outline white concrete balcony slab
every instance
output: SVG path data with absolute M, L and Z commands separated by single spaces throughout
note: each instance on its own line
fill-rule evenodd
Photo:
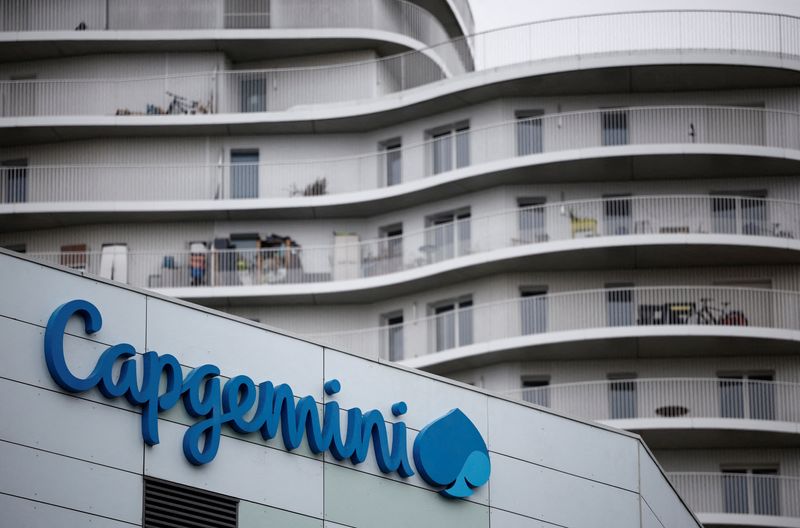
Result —
M 223 211 L 232 218 L 245 218 L 249 215 L 291 217 L 313 206 L 320 216 L 364 215 L 381 213 L 423 200 L 431 200 L 501 184 L 541 181 L 570 181 L 689 177 L 785 174 L 800 167 L 800 113 L 753 108 L 713 106 L 658 106 L 572 112 L 506 122 L 459 132 L 448 138 L 408 145 L 396 150 L 328 159 L 279 160 L 254 163 L 178 164 L 36 165 L 0 168 L 0 216 L 7 216 L 6 229 L 23 229 L 41 212 L 61 225 L 82 221 L 119 221 L 141 215 L 191 219 Z
M 512 391 L 506 395 L 589 420 L 595 420 L 607 425 L 639 433 L 650 447 L 668 448 L 685 447 L 697 448 L 701 447 L 794 446 L 800 445 L 800 384 L 756 379 L 745 379 L 741 377 L 697 378 L 620 379 L 549 385 Z
M 780 290 L 697 286 L 665 286 L 590 290 L 548 293 L 467 307 L 437 315 L 421 316 L 398 325 L 346 330 L 310 335 L 336 348 L 364 355 L 377 356 L 436 373 L 444 373 L 501 362 L 534 359 L 600 359 L 604 358 L 721 356 L 763 354 L 786 354 L 796 350 L 800 334 L 800 293 Z
M 152 126 L 179 130 L 191 124 L 195 133 L 209 134 L 209 128 L 223 124 L 254 132 L 265 132 L 270 122 L 348 121 L 354 126 L 378 126 L 374 114 L 403 114 L 407 120 L 411 111 L 430 113 L 432 103 L 441 111 L 468 100 L 486 98 L 489 84 L 494 97 L 503 96 L 500 84 L 545 76 L 616 67 L 685 66 L 693 64 L 705 67 L 707 74 L 691 78 L 721 81 L 710 65 L 743 67 L 739 73 L 749 72 L 744 82 L 753 87 L 765 82 L 783 86 L 797 83 L 795 76 L 774 76 L 770 69 L 800 71 L 800 20 L 789 16 L 725 11 L 673 11 L 624 13 L 554 20 L 497 30 L 439 44 L 426 49 L 360 63 L 321 67 L 248 71 L 249 78 L 236 79 L 237 72 L 198 72 L 190 76 L 164 76 L 154 79 L 42 79 L 0 82 L 6 103 L 0 125 L 30 130 L 28 139 L 60 129 L 63 137 L 81 134 L 81 127 L 115 127 L 131 125 L 126 134 L 136 134 Z M 165 88 L 197 103 L 197 112 L 182 119 L 147 113 L 148 105 L 161 106 Z M 259 87 L 260 104 L 243 108 L 234 93 L 237 82 Z M 457 66 L 468 48 L 476 50 L 483 70 L 472 74 Z M 585 90 L 587 78 L 575 78 L 572 84 L 554 81 L 562 93 Z M 671 90 L 669 75 L 658 77 L 658 86 L 647 87 L 644 79 L 635 81 L 639 90 Z M 616 92 L 608 86 L 591 84 L 597 91 Z M 739 86 L 735 74 L 722 81 Z M 223 113 L 224 118 L 214 118 L 210 113 Z M 630 89 L 631 80 L 625 77 L 625 85 Z M 314 123 L 316 131 L 325 125 Z M 550 84 L 542 77 L 540 85 Z M 255 111 L 255 118 L 245 115 Z
M 796 528 L 800 527 L 800 478 L 796 476 L 783 476 L 766 471 L 758 472 L 731 471 L 719 473 L 692 473 L 668 472 L 667 475 L 674 487 L 704 526 L 726 526 Z
M 357 237 L 322 246 L 303 246 L 300 239 L 290 246 L 262 244 L 257 248 L 229 248 L 225 238 L 215 242 L 211 232 L 205 242 L 188 249 L 165 245 L 158 249 L 142 250 L 127 247 L 123 256 L 125 273 L 121 280 L 136 286 L 156 289 L 168 295 L 210 303 L 251 302 L 259 299 L 274 302 L 365 302 L 428 288 L 443 281 L 458 281 L 494 273 L 519 270 L 632 268 L 670 266 L 744 264 L 783 264 L 800 262 L 800 203 L 739 196 L 662 196 L 621 197 L 547 204 L 462 219 L 394 237 L 357 241 Z M 83 253 L 33 253 L 34 257 L 83 269 L 109 278 L 108 255 L 88 249 Z M 152 237 L 152 247 L 160 246 L 157 236 Z
M 275 50 L 253 50 L 265 41 L 285 46 L 283 52 L 290 56 L 300 39 L 308 46 L 305 53 L 339 51 L 367 45 L 391 51 L 419 50 L 446 42 L 453 36 L 444 27 L 441 20 L 418 4 L 402 0 L 252 0 L 247 3 L 229 3 L 222 0 L 83 0 L 79 2 L 32 2 L 25 0 L 3 0 L 0 5 L 0 61 L 19 60 L 75 55 L 88 52 L 87 44 L 91 44 L 93 53 L 125 53 L 168 49 L 172 51 L 210 49 L 221 49 L 233 60 L 239 61 L 278 56 Z M 454 61 L 445 69 L 462 72 L 465 64 L 471 66 L 469 54 L 463 56 L 451 55 L 445 59 Z

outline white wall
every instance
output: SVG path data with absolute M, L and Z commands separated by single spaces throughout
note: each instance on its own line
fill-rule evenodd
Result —
M 45 526 L 58 516 L 60 526 L 141 524 L 143 474 L 243 499 L 252 519 L 275 518 L 273 508 L 282 510 L 282 526 L 321 526 L 323 521 L 350 526 L 444 526 L 455 520 L 460 527 L 492 527 L 537 526 L 544 522 L 587 528 L 597 526 L 640 527 L 640 493 L 666 526 L 685 527 L 688 514 L 636 438 L 567 419 L 372 360 L 350 356 L 180 304 L 28 262 L 8 253 L 0 253 L 0 326 L 5 344 L 0 350 L 5 368 L 0 390 L 18 418 L 0 423 L 0 501 L 4 506 L 4 521 L 14 525 Z M 354 407 L 387 409 L 392 402 L 406 400 L 410 410 L 404 418 L 412 436 L 426 424 L 456 405 L 469 415 L 488 443 L 493 465 L 492 481 L 467 501 L 449 502 L 415 478 L 382 477 L 371 462 L 357 468 L 306 453 L 304 447 L 291 454 L 275 443 L 269 444 L 225 430 L 217 459 L 203 467 L 190 466 L 182 456 L 180 445 L 185 426 L 195 420 L 176 410 L 160 416 L 161 444 L 146 449 L 139 439 L 137 411 L 122 400 L 106 400 L 95 390 L 77 395 L 63 393 L 48 376 L 40 350 L 45 322 L 56 305 L 78 297 L 94 303 L 103 312 L 103 329 L 87 339 L 76 320 L 68 326 L 66 344 L 72 369 L 81 374 L 91 368 L 98 354 L 110 343 L 129 342 L 141 353 L 146 349 L 173 354 L 188 368 L 211 361 L 218 365 L 224 377 L 244 373 L 256 379 L 290 383 L 298 394 L 310 394 L 322 403 L 322 381 L 337 377 L 344 390 L 335 397 L 345 409 Z M 682 514 L 683 522 L 668 520 Z

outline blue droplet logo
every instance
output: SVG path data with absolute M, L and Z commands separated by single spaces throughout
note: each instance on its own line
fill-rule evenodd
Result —
M 429 424 L 418 434 L 413 447 L 413 458 L 420 475 L 425 481 L 433 486 L 444 486 L 441 494 L 454 498 L 461 498 L 471 496 L 474 489 L 488 482 L 491 468 L 487 447 L 479 431 L 466 415 L 460 409 L 454 409 Z

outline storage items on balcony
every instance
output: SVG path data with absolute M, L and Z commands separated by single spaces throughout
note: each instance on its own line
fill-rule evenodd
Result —
M 361 247 L 359 243 L 359 236 L 354 233 L 334 233 L 333 268 L 333 281 L 353 279 L 359 278 L 362 259 L 361 256 Z
M 99 274 L 101 277 L 125 283 L 128 277 L 128 250 L 127 245 L 121 244 L 106 244 L 102 246 Z

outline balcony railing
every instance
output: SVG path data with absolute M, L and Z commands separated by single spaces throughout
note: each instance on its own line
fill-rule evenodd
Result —
M 96 115 L 154 115 L 176 113 L 223 113 L 283 111 L 295 106 L 358 101 L 434 83 L 449 77 L 468 74 L 473 68 L 470 57 L 473 49 L 482 69 L 567 58 L 572 59 L 614 54 L 663 53 L 683 56 L 695 52 L 724 54 L 726 63 L 732 54 L 783 59 L 800 56 L 800 18 L 783 15 L 727 11 L 650 11 L 607 14 L 543 21 L 490 31 L 447 41 L 424 49 L 368 61 L 319 67 L 262 70 L 246 72 L 200 72 L 186 75 L 120 79 L 45 79 L 0 81 L 3 116 Z M 179 93 L 186 103 L 182 105 L 165 92 Z M 21 5 L 38 5 L 20 0 Z M 431 58 L 442 59 L 442 66 Z
M 439 21 L 430 13 L 420 6 L 404 0 L 241 0 L 234 2 L 219 0 L 83 0 L 79 2 L 53 2 L 38 0 L 0 0 L 0 31 L 84 31 L 127 30 L 148 31 L 161 30 L 244 29 L 351 28 L 382 30 L 408 36 L 429 46 L 449 41 L 449 37 Z
M 397 236 L 354 242 L 354 236 L 335 237 L 335 244 L 321 246 L 299 245 L 299 241 L 250 240 L 245 247 L 233 247 L 230 240 L 209 233 L 207 241 L 185 245 L 191 249 L 169 247 L 147 250 L 123 247 L 121 254 L 90 250 L 73 255 L 68 252 L 34 253 L 34 257 L 83 269 L 90 273 L 118 279 L 136 286 L 154 288 L 196 288 L 312 283 L 364 279 L 434 266 L 472 256 L 535 246 L 547 253 L 548 243 L 578 240 L 572 249 L 599 245 L 593 241 L 603 238 L 613 245 L 628 238 L 631 245 L 656 243 L 660 238 L 688 235 L 708 235 L 718 244 L 724 236 L 735 236 L 728 243 L 747 244 L 746 237 L 787 240 L 800 237 L 800 203 L 730 195 L 665 196 L 628 196 L 548 204 L 522 208 L 471 218 L 465 213 L 449 222 Z M 112 261 L 124 263 L 125 275 L 112 275 L 108 263 Z M 160 242 L 154 237 L 151 248 Z M 571 248 L 558 246 L 560 252 Z
M 537 156 L 577 149 L 616 149 L 628 145 L 735 145 L 800 150 L 800 113 L 759 108 L 711 106 L 668 106 L 664 107 L 637 107 L 573 112 L 519 120 L 455 132 L 451 135 L 389 151 L 329 159 L 244 163 L 143 165 L 32 165 L 0 168 L 0 203 L 23 203 L 119 201 L 189 201 L 304 197 L 350 193 L 386 187 L 388 183 L 403 184 L 452 173 L 467 167 L 520 158 L 535 160 Z M 81 97 L 88 101 L 102 100 L 106 95 L 97 93 L 97 97 Z
M 795 526 L 800 516 L 800 477 L 777 475 L 775 470 L 740 470 L 717 473 L 689 473 L 669 472 L 667 476 L 691 509 L 702 518 L 704 514 L 714 514 L 716 522 L 726 523 L 724 515 L 739 516 L 744 515 L 751 516 L 753 526 Z M 792 519 L 792 524 L 771 524 L 778 523 L 777 517 Z M 746 524 L 732 517 L 728 519 L 732 525 Z
M 685 326 L 707 327 L 720 325 L 739 328 L 752 327 L 800 331 L 800 292 L 744 288 L 685 286 L 665 287 L 635 287 L 624 289 L 602 289 L 559 293 L 523 292 L 520 298 L 466 307 L 453 305 L 443 312 L 396 324 L 363 329 L 307 335 L 347 351 L 367 355 L 376 355 L 391 360 L 402 360 L 443 351 L 523 337 L 595 329 L 618 329 L 623 331 L 627 328 Z M 511 343 L 497 346 L 524 346 L 525 342 Z
M 659 419 L 674 420 L 679 418 L 772 421 L 800 424 L 800 384 L 740 377 L 698 378 L 619 379 L 576 383 L 558 384 L 509 391 L 507 395 L 588 420 L 605 421 L 641 419 Z

